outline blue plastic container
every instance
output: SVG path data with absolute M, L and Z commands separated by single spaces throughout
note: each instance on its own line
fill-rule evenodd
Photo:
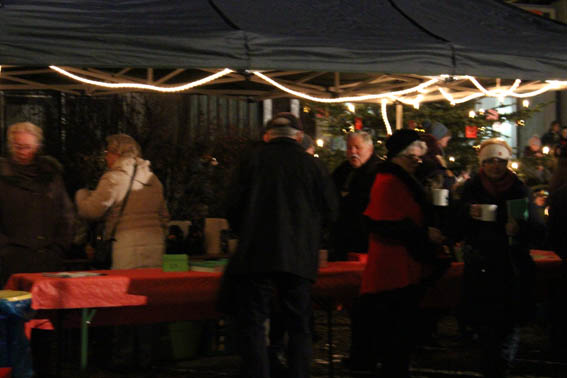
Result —
M 0 367 L 11 367 L 13 378 L 29 378 L 33 376 L 33 370 L 30 345 L 25 333 L 24 324 L 34 316 L 34 312 L 31 307 L 31 294 L 27 292 L 6 290 L 0 290 Z

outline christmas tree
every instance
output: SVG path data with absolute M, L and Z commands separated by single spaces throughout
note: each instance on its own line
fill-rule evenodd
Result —
M 482 111 L 473 111 L 476 105 L 474 101 L 452 105 L 446 101 L 429 103 L 422 103 L 418 109 L 411 106 L 403 105 L 403 111 L 404 127 L 411 127 L 421 132 L 426 132 L 425 127 L 427 123 L 440 122 L 450 130 L 452 137 L 445 150 L 448 168 L 457 173 L 466 169 L 474 170 L 478 167 L 477 152 L 481 142 L 486 139 L 496 137 L 504 137 L 497 129 L 498 124 L 508 122 L 522 128 L 528 118 L 548 104 L 540 104 L 529 108 L 518 106 L 516 111 L 505 113 L 501 110 L 510 106 L 504 105 Z M 379 104 L 329 104 L 309 103 L 304 106 L 304 110 L 317 119 L 319 124 L 324 124 L 324 134 L 328 136 L 342 137 L 348 133 L 357 130 L 366 130 L 374 137 L 376 153 L 380 156 L 385 156 L 386 151 L 384 142 L 388 135 L 385 121 Z M 534 172 L 532 167 L 542 165 L 549 166 L 550 156 L 535 159 L 521 158 L 517 169 L 519 175 L 529 181 L 532 177 Z M 324 146 L 318 147 L 316 152 L 322 160 L 326 162 L 331 171 L 340 161 L 344 160 L 344 152 Z M 388 119 L 395 120 L 395 106 L 387 106 Z

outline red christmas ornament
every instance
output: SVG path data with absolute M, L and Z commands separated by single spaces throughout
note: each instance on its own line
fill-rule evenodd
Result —
M 478 128 L 477 126 L 476 126 L 469 125 L 465 126 L 465 137 L 471 139 L 475 139 L 477 138 Z
M 357 130 L 361 130 L 363 127 L 362 119 L 358 117 L 356 117 L 355 120 L 355 129 Z

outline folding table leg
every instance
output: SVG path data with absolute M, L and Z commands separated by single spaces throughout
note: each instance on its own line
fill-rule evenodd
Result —
M 333 308 L 334 307 L 330 306 L 327 309 L 327 316 L 328 350 L 329 372 L 329 378 L 333 378 L 334 377 L 333 354 L 333 337 L 332 322 L 333 316 L 332 311 L 333 313 Z
M 83 373 L 86 369 L 88 364 L 88 327 L 91 323 L 91 321 L 94 316 L 96 312 L 96 309 L 82 308 L 81 331 L 81 356 L 80 369 Z

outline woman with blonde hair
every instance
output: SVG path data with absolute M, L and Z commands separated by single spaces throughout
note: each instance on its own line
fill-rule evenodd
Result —
M 105 236 L 107 239 L 115 227 L 115 231 L 112 255 L 112 269 L 126 269 L 161 266 L 169 217 L 164 197 L 162 184 L 151 170 L 149 161 L 142 159 L 140 146 L 133 138 L 125 134 L 117 134 L 106 137 L 107 147 L 104 154 L 108 170 L 103 174 L 94 192 L 83 188 L 77 192 L 75 198 L 79 216 L 89 220 L 105 219 Z M 121 207 L 126 200 L 125 206 L 121 215 Z M 128 194 L 131 180 L 131 189 Z

